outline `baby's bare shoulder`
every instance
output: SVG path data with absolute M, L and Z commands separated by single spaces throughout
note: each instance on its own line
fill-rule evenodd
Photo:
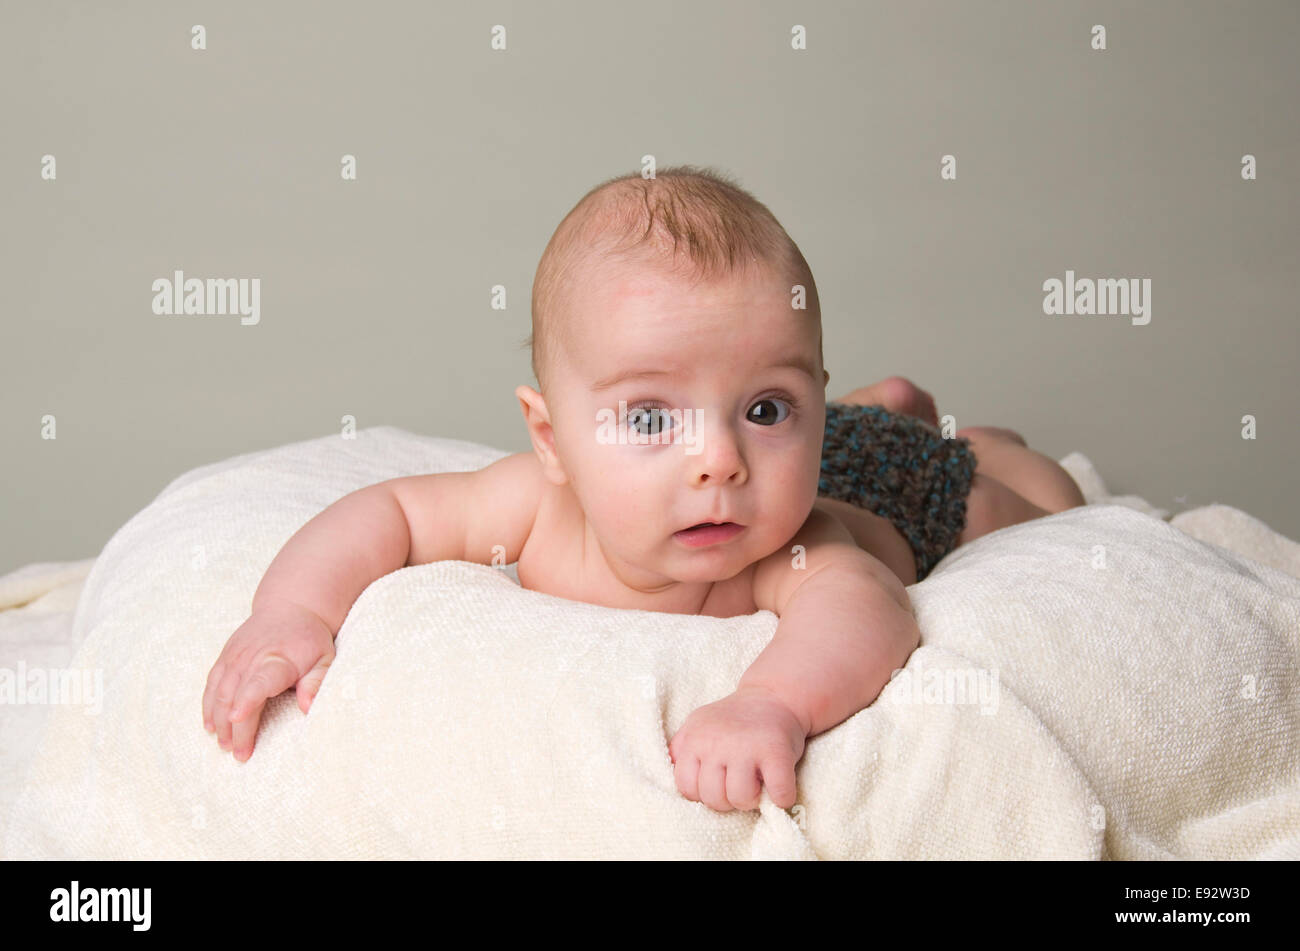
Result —
M 489 564 L 504 551 L 505 564 L 516 562 L 534 527 L 546 483 L 539 460 L 534 452 L 521 452 L 504 457 L 474 473 L 473 486 L 467 520 L 466 545 L 468 560 Z
M 831 507 L 823 507 L 820 498 L 802 527 L 787 544 L 755 564 L 753 587 L 755 603 L 760 610 L 769 610 L 781 615 L 793 594 L 802 583 L 822 568 L 838 565 L 871 577 L 887 588 L 900 603 L 906 603 L 905 585 L 892 567 L 873 552 L 862 546 L 852 530 L 839 517 L 840 513 Z
M 483 468 L 467 472 L 445 472 L 397 478 L 386 483 L 406 515 L 410 537 L 409 565 L 441 560 L 465 560 L 488 565 L 504 553 L 506 565 L 517 559 L 533 528 L 542 491 L 541 466 L 531 452 L 506 456 Z

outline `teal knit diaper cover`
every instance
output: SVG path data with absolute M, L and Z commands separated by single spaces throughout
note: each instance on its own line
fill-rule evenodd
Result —
M 965 524 L 966 504 L 976 466 L 976 458 L 967 438 L 944 439 L 933 427 L 915 417 L 892 413 L 879 406 L 862 406 L 828 401 L 818 496 L 852 503 L 889 520 L 910 544 L 914 554 L 918 582 L 926 577 L 936 563 L 955 547 Z

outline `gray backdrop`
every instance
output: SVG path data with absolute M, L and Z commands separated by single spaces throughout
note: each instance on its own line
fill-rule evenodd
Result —
M 778 215 L 809 260 L 821 291 L 830 397 L 893 373 L 916 379 L 960 425 L 1010 425 L 1054 458 L 1079 449 L 1094 461 L 1114 492 L 1134 492 L 1173 512 L 1218 500 L 1298 537 L 1296 411 L 1300 3 L 1275 2 L 916 3 L 726 2 L 594 3 L 5 3 L 0 10 L 0 196 L 4 298 L 0 441 L 5 450 L 0 573 L 30 562 L 89 557 L 174 477 L 228 456 L 338 432 L 341 416 L 520 450 L 529 448 L 513 387 L 532 380 L 526 349 L 531 278 L 549 234 L 586 189 L 641 162 L 708 164 L 734 174 Z M 179 269 L 190 277 L 261 278 L 260 319 L 155 316 L 152 282 Z M 1070 269 L 1079 277 L 1151 279 L 1151 319 L 1044 315 L 1042 283 Z M 356 155 L 357 180 L 340 177 L 342 155 Z M 942 156 L 956 157 L 957 179 L 940 179 Z M 506 50 L 491 49 L 493 25 L 506 26 Z M 1242 180 L 1245 154 L 1257 157 L 1257 180 Z M 190 48 L 195 23 L 206 27 L 206 50 Z M 791 49 L 794 25 L 806 27 L 807 49 Z M 490 306 L 495 284 L 507 288 L 507 309 Z M 57 440 L 41 438 L 44 416 L 56 417 Z M 1092 49 L 1094 24 L 1106 27 L 1106 50 Z M 55 156 L 57 178 L 42 179 L 43 155 Z M 1246 414 L 1256 418 L 1257 439 L 1240 436 Z

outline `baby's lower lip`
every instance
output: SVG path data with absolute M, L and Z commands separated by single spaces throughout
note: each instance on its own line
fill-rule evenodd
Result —
M 718 525 L 705 525 L 676 532 L 674 537 L 689 548 L 705 547 L 727 541 L 743 531 L 744 526 L 731 522 Z

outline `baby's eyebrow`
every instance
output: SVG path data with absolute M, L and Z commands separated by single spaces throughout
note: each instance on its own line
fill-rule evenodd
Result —
M 618 384 L 629 380 L 671 375 L 670 371 L 662 370 L 647 369 L 643 370 L 635 370 L 623 371 L 595 382 L 592 386 L 593 391 L 605 390 Z
M 600 391 L 630 380 L 673 375 L 670 371 L 659 369 L 632 369 L 618 372 L 595 382 L 590 389 Z M 794 369 L 799 371 L 815 382 L 817 378 L 811 363 L 801 355 L 788 355 L 769 365 L 766 369 Z

